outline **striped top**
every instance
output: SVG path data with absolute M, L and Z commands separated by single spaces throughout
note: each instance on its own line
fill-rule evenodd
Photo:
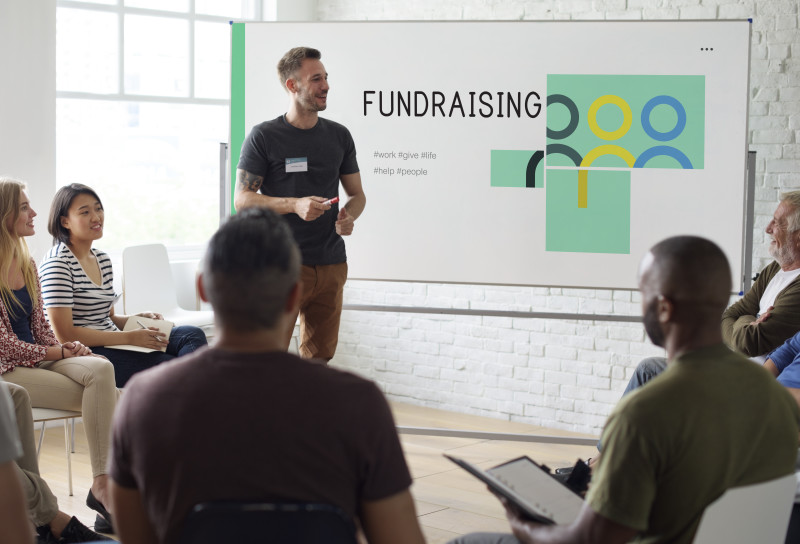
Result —
M 77 259 L 67 245 L 60 243 L 49 251 L 39 268 L 44 304 L 45 308 L 67 307 L 72 309 L 73 325 L 106 331 L 119 331 L 110 318 L 110 310 L 117 298 L 113 286 L 113 270 L 110 258 L 101 250 L 91 249 L 97 260 L 102 275 L 102 285 L 97 285 L 90 279 Z

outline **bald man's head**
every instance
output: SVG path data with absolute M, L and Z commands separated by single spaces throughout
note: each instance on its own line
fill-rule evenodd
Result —
M 642 263 L 641 278 L 654 287 L 660 294 L 677 300 L 716 305 L 722 310 L 726 307 L 731 291 L 731 272 L 727 259 L 721 249 L 714 243 L 706 239 L 694 236 L 678 236 L 663 240 L 653 247 Z
M 720 326 L 721 315 L 728 303 L 731 291 L 731 271 L 726 257 L 717 245 L 706 239 L 694 236 L 680 236 L 667 239 L 655 245 L 641 262 L 639 282 L 645 311 L 645 326 L 654 343 L 663 346 L 663 337 L 659 335 L 656 305 L 660 298 L 670 300 L 675 309 L 674 319 L 682 324 L 715 327 Z

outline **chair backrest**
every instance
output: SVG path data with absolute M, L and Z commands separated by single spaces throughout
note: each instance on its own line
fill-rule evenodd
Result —
M 706 508 L 695 536 L 693 544 L 754 544 L 784 544 L 798 482 L 794 473 L 786 476 L 758 484 L 729 489 L 718 499 Z
M 242 544 L 250 543 L 335 544 L 357 544 L 354 523 L 340 508 L 325 504 L 311 503 L 275 503 L 218 501 L 197 504 L 187 518 L 181 536 L 180 544 L 216 544 L 227 542 Z
M 166 313 L 178 306 L 173 278 L 166 247 L 162 244 L 143 245 L 126 247 L 123 251 L 123 305 L 125 314 L 132 314 L 144 311 L 156 311 L 162 313 Z

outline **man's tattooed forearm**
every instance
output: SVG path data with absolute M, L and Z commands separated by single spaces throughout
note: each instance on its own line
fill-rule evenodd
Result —
M 263 182 L 263 176 L 259 176 L 246 171 L 241 171 L 239 174 L 239 183 L 242 189 L 257 192 L 260 188 Z

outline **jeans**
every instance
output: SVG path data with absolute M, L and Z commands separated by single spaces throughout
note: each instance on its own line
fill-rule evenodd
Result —
M 663 372 L 667 366 L 667 359 L 660 357 L 649 357 L 641 361 L 637 366 L 623 393 L 623 397 L 634 390 L 640 387 Z
M 174 328 L 171 332 L 166 352 L 155 351 L 147 353 L 106 347 L 91 347 L 93 353 L 105 356 L 110 360 L 114 367 L 117 388 L 123 388 L 128 380 L 137 372 L 148 369 L 175 358 L 191 353 L 207 344 L 206 336 L 200 328 L 192 326 L 180 326 Z

